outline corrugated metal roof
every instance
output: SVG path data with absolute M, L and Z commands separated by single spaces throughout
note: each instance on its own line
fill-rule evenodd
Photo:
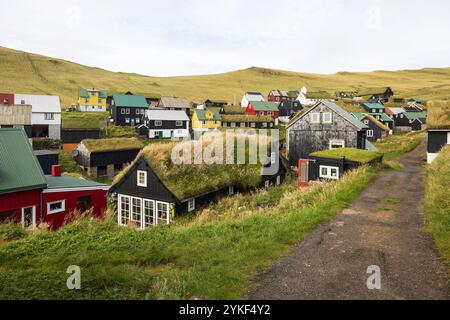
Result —
M 36 157 L 34 156 L 32 148 L 24 131 L 20 129 L 0 129 L 0 194 L 44 188 L 46 187 L 46 181 L 42 170 Z
M 163 107 L 168 109 L 173 108 L 182 108 L 186 109 L 191 108 L 191 106 L 187 100 L 183 98 L 169 97 L 162 97 L 160 101 L 159 107 Z
M 275 102 L 257 101 L 251 101 L 251 105 L 252 105 L 255 111 L 269 111 L 274 112 L 278 111 L 278 104 L 274 103 Z
M 60 97 L 58 96 L 39 95 L 21 94 L 14 94 L 14 103 L 19 105 L 21 104 L 32 105 L 32 113 L 61 113 Z
M 213 120 L 218 121 L 222 120 L 221 119 L 221 117 L 219 111 L 214 109 L 204 109 L 206 110 L 200 109 L 195 109 L 195 113 L 196 113 L 199 120 L 204 121 L 202 120 L 207 120 L 205 116 L 205 114 L 208 110 L 209 111 L 213 112 L 214 115 Z
M 383 104 L 377 103 L 364 103 L 363 105 L 367 107 L 367 108 L 374 109 L 385 109 L 385 106 Z
M 45 178 L 48 185 L 48 189 L 72 188 L 78 188 L 95 187 L 104 188 L 109 187 L 105 184 L 99 183 L 95 181 L 88 180 L 69 177 L 64 176 L 56 177 L 50 175 L 46 175 Z
M 119 107 L 127 107 L 134 108 L 132 107 L 139 108 L 144 108 L 148 107 L 148 104 L 145 98 L 145 97 L 137 95 L 115 94 L 114 93 L 113 97 L 115 105 Z
M 189 121 L 189 117 L 187 115 L 185 111 L 179 110 L 173 110 L 162 109 L 158 110 L 146 110 L 146 115 L 148 119 L 153 120 L 174 120 Z

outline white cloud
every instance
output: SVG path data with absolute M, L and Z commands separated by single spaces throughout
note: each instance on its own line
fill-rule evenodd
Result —
M 330 73 L 343 70 L 354 71 L 377 69 L 395 69 L 450 65 L 450 43 L 446 40 L 450 33 L 450 21 L 447 17 L 450 7 L 450 2 L 443 0 L 400 0 L 396 1 L 378 0 L 369 1 L 345 0 L 246 0 L 209 1 L 205 0 L 102 1 L 74 0 L 68 1 L 46 0 L 42 1 L 18 0 L 13 2 L 2 0 L 0 4 L 0 11 L 15 13 L 1 16 L 0 25 L 0 45 L 62 58 L 89 65 L 117 71 L 124 71 L 155 75 L 200 74 L 222 72 L 255 65 L 297 71 Z

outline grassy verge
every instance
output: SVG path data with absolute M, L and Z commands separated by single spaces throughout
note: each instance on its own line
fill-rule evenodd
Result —
M 141 231 L 118 227 L 112 217 L 102 222 L 82 219 L 56 232 L 39 232 L 19 240 L 0 245 L 0 299 L 29 299 L 36 298 L 71 299 L 104 298 L 129 299 L 172 299 L 197 297 L 204 298 L 241 298 L 251 286 L 251 279 L 256 273 L 265 269 L 275 260 L 287 254 L 291 247 L 319 224 L 330 219 L 350 203 L 375 177 L 379 169 L 374 167 L 362 167 L 344 176 L 342 180 L 314 186 L 299 192 L 289 183 L 267 191 L 262 191 L 250 196 L 239 195 L 221 200 L 191 220 Z M 81 266 L 82 291 L 70 291 L 66 289 L 66 268 L 71 265 Z
M 427 170 L 425 186 L 425 199 L 424 204 L 428 226 L 428 230 L 433 234 L 436 244 L 440 252 L 450 267 L 450 188 L 450 148 L 446 147 L 430 166 L 428 166 Z
M 398 134 L 392 135 L 383 141 L 375 143 L 375 145 L 384 155 L 384 160 L 388 161 L 396 158 L 415 149 L 424 139 L 426 134 L 423 130 L 418 132 L 413 132 L 405 134 Z

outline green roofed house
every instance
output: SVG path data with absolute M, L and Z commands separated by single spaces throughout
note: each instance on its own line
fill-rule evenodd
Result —
M 20 129 L 0 129 L 0 222 L 14 222 L 19 223 L 26 228 L 34 228 L 41 222 L 47 223 L 53 230 L 65 224 L 67 214 L 76 210 L 84 212 L 92 208 L 93 215 L 98 217 L 102 216 L 106 205 L 106 193 L 109 187 L 99 183 L 82 179 L 61 176 L 61 167 L 56 165 L 52 167 L 52 175 L 45 176 L 35 155 L 24 131 Z
M 384 113 L 385 109 L 385 107 L 383 104 L 379 103 L 364 103 L 362 104 L 363 108 L 367 111 L 365 112 L 373 114 L 376 113 Z
M 131 94 L 115 94 L 112 96 L 110 113 L 115 125 L 122 126 L 137 126 L 142 124 L 143 118 L 145 114 L 145 110 L 149 110 L 147 99 L 143 96 Z

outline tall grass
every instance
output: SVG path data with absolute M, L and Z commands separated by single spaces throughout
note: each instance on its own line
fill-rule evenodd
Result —
M 425 137 L 426 132 L 422 131 L 417 132 L 412 132 L 405 134 L 398 134 L 389 136 L 388 138 L 380 142 L 375 143 L 375 145 L 378 149 L 384 156 L 384 160 L 388 161 L 398 157 L 413 150 L 422 142 Z
M 101 222 L 84 218 L 53 233 L 48 232 L 29 235 L 24 239 L 0 245 L 0 299 L 86 299 L 90 298 L 105 299 L 146 299 L 221 298 L 226 299 L 241 298 L 252 285 L 251 279 L 258 272 L 263 270 L 276 260 L 289 253 L 290 248 L 320 223 L 330 219 L 354 199 L 375 178 L 378 168 L 362 167 L 344 176 L 342 180 L 319 185 L 300 191 L 287 184 L 278 187 L 269 193 L 262 191 L 247 198 L 240 194 L 229 200 L 224 200 L 213 206 L 208 216 L 205 210 L 198 218 L 190 222 L 158 227 L 142 231 L 117 226 L 113 217 Z M 66 268 L 71 265 L 81 266 L 82 288 L 79 292 L 66 290 Z
M 425 199 L 424 204 L 426 216 L 428 224 L 428 229 L 433 235 L 438 248 L 441 253 L 450 267 L 450 147 L 445 147 L 432 164 L 427 167 L 425 190 Z

